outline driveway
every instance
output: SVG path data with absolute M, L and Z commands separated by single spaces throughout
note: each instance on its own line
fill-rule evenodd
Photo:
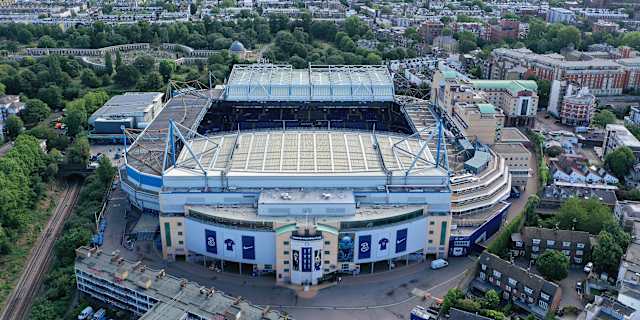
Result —
M 560 305 L 562 307 L 570 305 L 583 309 L 584 307 L 578 294 L 576 290 L 576 282 L 582 282 L 584 288 L 585 284 L 586 276 L 581 267 L 582 266 L 576 266 L 571 268 L 570 269 L 567 277 L 560 282 L 560 286 L 562 290 L 562 299 Z

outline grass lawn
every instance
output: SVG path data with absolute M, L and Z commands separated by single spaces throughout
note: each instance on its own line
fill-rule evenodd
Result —
M 36 209 L 32 211 L 31 219 L 27 223 L 22 233 L 19 237 L 13 250 L 10 254 L 4 256 L 0 256 L 0 310 L 4 307 L 5 301 L 10 294 L 20 276 L 30 252 L 30 251 L 48 220 L 57 203 L 50 199 L 57 199 L 61 198 L 61 190 L 55 181 L 47 185 L 47 196 L 41 202 Z

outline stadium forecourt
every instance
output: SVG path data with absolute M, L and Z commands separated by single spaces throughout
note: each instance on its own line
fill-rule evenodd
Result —
M 247 274 L 273 274 L 277 282 L 314 285 L 342 273 L 355 274 L 386 270 L 425 259 L 467 254 L 476 243 L 466 243 L 466 249 L 453 252 L 449 242 L 453 232 L 465 229 L 456 225 L 458 216 L 466 221 L 476 215 L 485 220 L 473 230 L 480 228 L 505 210 L 498 206 L 504 198 L 501 193 L 482 198 L 478 204 L 452 201 L 451 171 L 459 157 L 455 135 L 445 122 L 439 122 L 427 105 L 396 97 L 392 77 L 386 66 L 310 66 L 306 69 L 293 69 L 290 65 L 235 65 L 224 86 L 201 88 L 193 84 L 173 86 L 165 106 L 148 127 L 140 133 L 129 133 L 125 165 L 120 171 L 122 186 L 134 206 L 158 216 L 163 256 L 168 259 L 184 259 L 216 269 Z M 454 199 L 478 198 L 473 192 L 490 193 L 499 181 L 510 179 L 499 157 L 492 153 L 491 163 L 473 191 L 465 189 L 453 195 Z

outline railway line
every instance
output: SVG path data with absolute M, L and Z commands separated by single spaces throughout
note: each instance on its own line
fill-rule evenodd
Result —
M 53 214 L 47 223 L 32 249 L 26 264 L 16 286 L 7 300 L 0 316 L 0 320 L 21 320 L 26 318 L 34 299 L 43 280 L 43 276 L 47 271 L 53 255 L 53 250 L 56 238 L 62 229 L 67 218 L 71 213 L 77 201 L 82 184 L 80 180 L 71 180 L 67 184 L 62 196 L 55 209 Z

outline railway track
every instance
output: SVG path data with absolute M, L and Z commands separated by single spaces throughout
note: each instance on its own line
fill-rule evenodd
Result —
M 43 276 L 47 271 L 53 255 L 53 250 L 56 238 L 62 229 L 67 218 L 72 211 L 78 198 L 81 185 L 81 180 L 73 180 L 68 182 L 61 199 L 56 206 L 55 210 L 33 247 L 23 271 L 14 289 L 7 300 L 0 316 L 0 320 L 21 320 L 26 318 L 34 299 L 43 280 Z

